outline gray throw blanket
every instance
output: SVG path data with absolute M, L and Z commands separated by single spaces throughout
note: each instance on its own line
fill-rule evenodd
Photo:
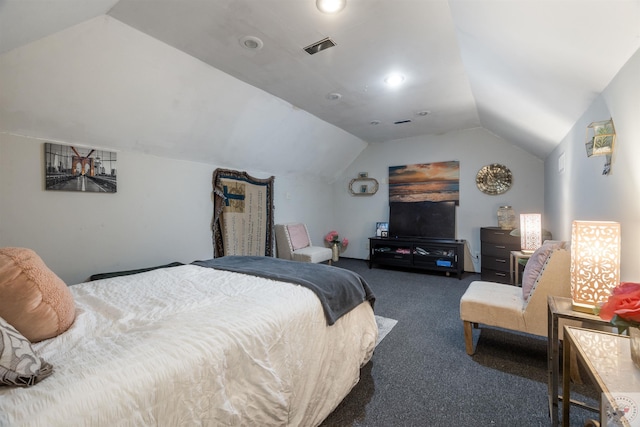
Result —
M 298 262 L 269 257 L 255 256 L 226 256 L 203 261 L 195 261 L 191 264 L 200 266 L 246 274 L 301 285 L 313 291 L 319 297 L 328 324 L 333 325 L 339 318 L 364 301 L 368 300 L 373 308 L 375 297 L 370 287 L 361 276 L 356 273 L 341 268 L 320 264 Z

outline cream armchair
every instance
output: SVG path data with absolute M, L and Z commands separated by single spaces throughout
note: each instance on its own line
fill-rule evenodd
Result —
M 306 262 L 318 263 L 328 261 L 331 265 L 332 255 L 332 249 L 321 246 L 313 246 L 306 225 L 302 223 L 287 223 L 285 224 L 276 224 L 275 227 L 277 253 L 277 257 L 285 259 Z
M 474 352 L 472 328 L 477 328 L 481 324 L 547 337 L 547 295 L 570 297 L 570 252 L 563 248 L 551 249 L 540 263 L 539 271 L 535 271 L 535 265 L 529 265 L 538 252 L 534 253 L 528 263 L 523 276 L 523 288 L 515 286 L 485 281 L 475 281 L 470 284 L 460 301 L 460 317 L 463 322 L 466 352 L 471 356 Z M 531 291 L 524 286 L 528 274 Z

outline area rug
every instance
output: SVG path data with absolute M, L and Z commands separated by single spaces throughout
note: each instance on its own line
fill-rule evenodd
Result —
M 376 345 L 377 346 L 387 334 L 391 331 L 398 321 L 394 319 L 382 317 L 382 316 L 375 315 L 376 322 L 378 327 L 379 333 Z

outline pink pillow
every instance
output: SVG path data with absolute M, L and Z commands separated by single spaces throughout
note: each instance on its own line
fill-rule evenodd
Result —
M 525 301 L 527 301 L 534 287 L 536 281 L 548 257 L 554 250 L 562 248 L 563 243 L 558 241 L 546 241 L 543 245 L 534 252 L 527 262 L 523 273 L 522 286 L 523 297 Z
M 31 249 L 6 247 L 0 249 L 0 316 L 4 319 L 30 341 L 35 342 L 54 337 L 66 331 L 71 325 L 75 318 L 75 306 L 72 294 L 64 282 L 47 267 L 42 259 Z
M 310 242 L 309 241 L 307 232 L 304 224 L 294 224 L 287 226 L 288 231 L 293 250 L 297 250 L 309 246 Z

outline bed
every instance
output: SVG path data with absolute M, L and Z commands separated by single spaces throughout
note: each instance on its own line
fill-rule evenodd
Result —
M 120 275 L 68 287 L 75 303 L 75 318 L 69 329 L 57 336 L 32 344 L 33 350 L 54 368 L 51 375 L 31 387 L 0 387 L 0 426 L 98 425 L 103 426 L 147 425 L 314 426 L 322 422 L 358 382 L 360 369 L 372 356 L 378 332 L 373 312 L 373 296 L 368 295 L 352 309 L 332 320 L 315 292 L 305 286 L 208 266 L 190 264 L 156 269 L 136 274 Z M 312 264 L 327 272 L 336 267 Z

